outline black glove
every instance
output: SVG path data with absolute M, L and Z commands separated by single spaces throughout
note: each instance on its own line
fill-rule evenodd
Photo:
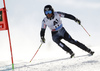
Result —
M 45 43 L 45 38 L 43 37 L 41 37 L 41 42 L 44 43 Z
M 81 21 L 78 19 L 76 19 L 75 22 L 76 22 L 80 25 L 81 25 Z

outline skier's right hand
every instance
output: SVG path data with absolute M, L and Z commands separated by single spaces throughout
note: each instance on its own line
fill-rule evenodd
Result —
M 41 42 L 44 43 L 45 43 L 45 38 L 43 37 L 41 37 Z

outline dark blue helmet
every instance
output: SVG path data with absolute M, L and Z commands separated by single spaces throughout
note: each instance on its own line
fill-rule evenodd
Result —
M 51 5 L 47 5 L 44 7 L 44 11 L 45 15 L 47 14 L 45 13 L 46 11 L 50 11 L 51 9 L 53 15 L 54 13 L 54 11 Z

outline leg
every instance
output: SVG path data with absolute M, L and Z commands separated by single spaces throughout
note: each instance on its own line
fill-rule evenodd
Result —
M 60 46 L 60 47 L 71 55 L 71 59 L 74 55 L 74 54 L 72 50 L 59 40 L 61 40 L 61 39 L 63 38 L 57 35 L 55 36 L 57 37 L 53 36 L 53 41 Z
M 83 44 L 77 41 L 75 44 L 77 46 L 87 52 L 91 54 L 92 56 L 94 54 L 93 50 L 92 52 L 91 49 L 88 48 Z
M 74 52 L 62 42 L 60 41 L 61 42 L 57 43 L 62 49 L 71 54 Z
M 83 44 L 73 39 L 72 38 L 67 32 L 65 32 L 64 37 L 64 39 L 73 44 L 77 46 L 83 50 L 91 54 L 90 52 L 92 51 Z

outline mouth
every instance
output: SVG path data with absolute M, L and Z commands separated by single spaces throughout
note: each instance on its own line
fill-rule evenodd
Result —
M 50 17 L 48 18 L 52 17 L 52 14 L 47 14 L 47 17 Z

